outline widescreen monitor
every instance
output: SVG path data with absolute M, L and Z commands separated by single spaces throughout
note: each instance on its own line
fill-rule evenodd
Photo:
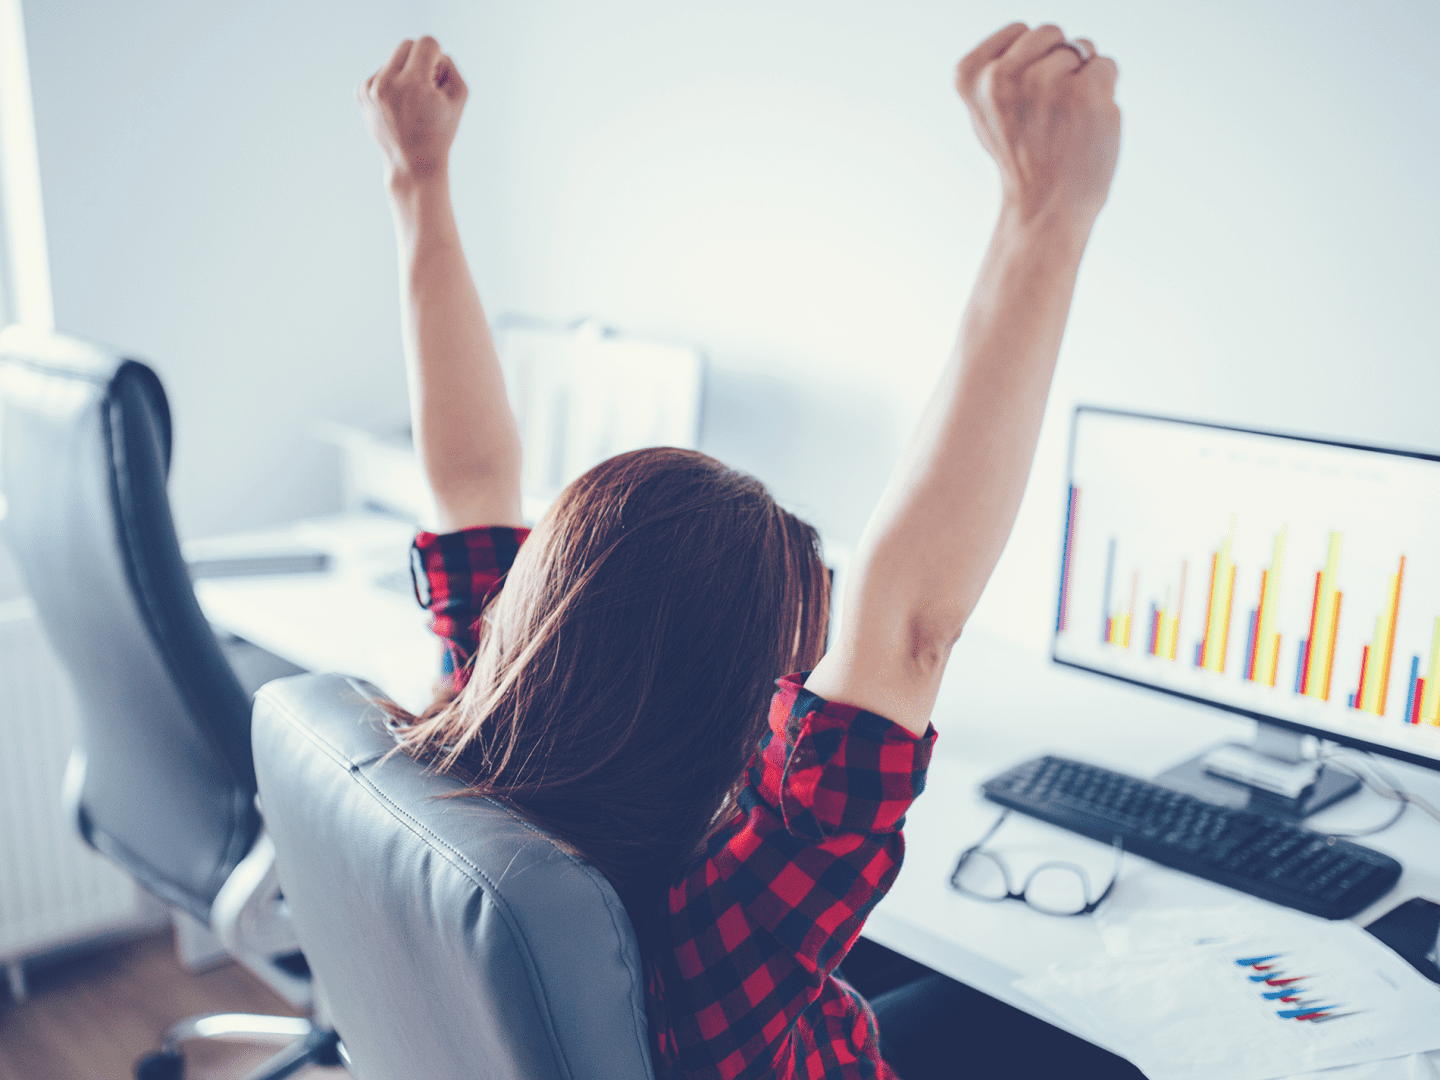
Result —
M 1440 769 L 1440 457 L 1081 406 L 1075 413 L 1053 658 L 1058 662 L 1210 705 L 1297 732 Z

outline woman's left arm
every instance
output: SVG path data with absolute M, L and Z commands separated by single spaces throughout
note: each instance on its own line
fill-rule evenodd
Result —
M 480 525 L 521 526 L 521 445 L 494 342 L 461 246 L 450 198 L 448 158 L 468 92 L 452 61 L 429 36 L 402 42 L 388 63 L 356 90 L 365 118 L 385 157 L 388 184 L 400 255 L 402 320 L 415 442 L 433 496 L 442 533 Z
M 1069 43 L 1056 25 L 1029 28 L 1017 22 L 993 35 L 960 62 L 956 81 L 980 139 L 1000 168 L 1002 196 L 1000 215 L 964 315 L 956 347 L 866 529 L 847 573 L 844 615 L 835 643 L 815 668 L 805 686 L 828 700 L 849 702 L 887 717 L 919 737 L 926 730 L 946 663 L 1007 541 L 1027 481 L 1083 250 L 1109 190 L 1119 148 L 1120 114 L 1113 98 L 1117 67 L 1084 39 Z

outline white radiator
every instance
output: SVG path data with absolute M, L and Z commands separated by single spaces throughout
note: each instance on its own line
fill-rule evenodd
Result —
M 129 877 L 81 842 L 62 805 L 61 790 L 67 760 L 80 735 L 77 708 L 66 677 L 42 633 L 29 599 L 0 601 L 0 964 L 7 968 L 12 994 L 24 996 L 22 959 L 65 946 L 156 922 L 157 905 L 140 892 Z

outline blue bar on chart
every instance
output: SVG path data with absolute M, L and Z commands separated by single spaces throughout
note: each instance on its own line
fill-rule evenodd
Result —
M 1068 627 L 1069 595 L 1072 573 L 1075 533 L 1078 514 L 1079 490 L 1076 486 L 1070 485 L 1067 506 L 1065 532 L 1062 559 L 1060 597 L 1057 615 L 1057 632 L 1064 632 Z
M 1418 713 L 1416 709 L 1417 699 L 1417 685 L 1420 681 L 1419 673 L 1420 657 L 1417 655 L 1412 658 L 1412 663 L 1408 686 L 1407 701 L 1405 711 L 1402 715 L 1402 719 L 1408 723 L 1418 723 Z
M 1108 548 L 1104 590 L 1104 603 L 1102 611 L 1101 644 L 1109 644 L 1112 637 L 1112 622 L 1111 613 L 1113 580 L 1116 549 L 1116 540 L 1112 537 L 1109 542 Z

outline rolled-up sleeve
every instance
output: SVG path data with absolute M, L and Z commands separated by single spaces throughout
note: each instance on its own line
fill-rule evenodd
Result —
M 419 532 L 413 544 L 411 570 L 417 599 L 431 614 L 431 628 L 446 644 L 446 672 L 459 690 L 468 676 L 467 664 L 477 648 L 479 621 L 486 605 L 499 593 L 521 545 L 529 535 L 529 529 L 493 526 L 472 528 L 445 534 Z
M 902 828 L 908 807 L 921 792 L 935 736 L 933 728 L 918 738 L 886 718 L 805 692 L 801 675 L 781 679 L 771 705 L 768 735 L 750 765 L 734 823 L 712 841 L 704 857 L 669 892 L 673 962 L 660 971 L 673 1038 L 669 1045 L 681 1072 L 697 1076 L 812 1075 L 869 1077 L 892 1075 L 879 1057 L 873 1016 L 861 998 L 831 974 L 859 935 L 866 917 L 896 879 L 903 856 Z

